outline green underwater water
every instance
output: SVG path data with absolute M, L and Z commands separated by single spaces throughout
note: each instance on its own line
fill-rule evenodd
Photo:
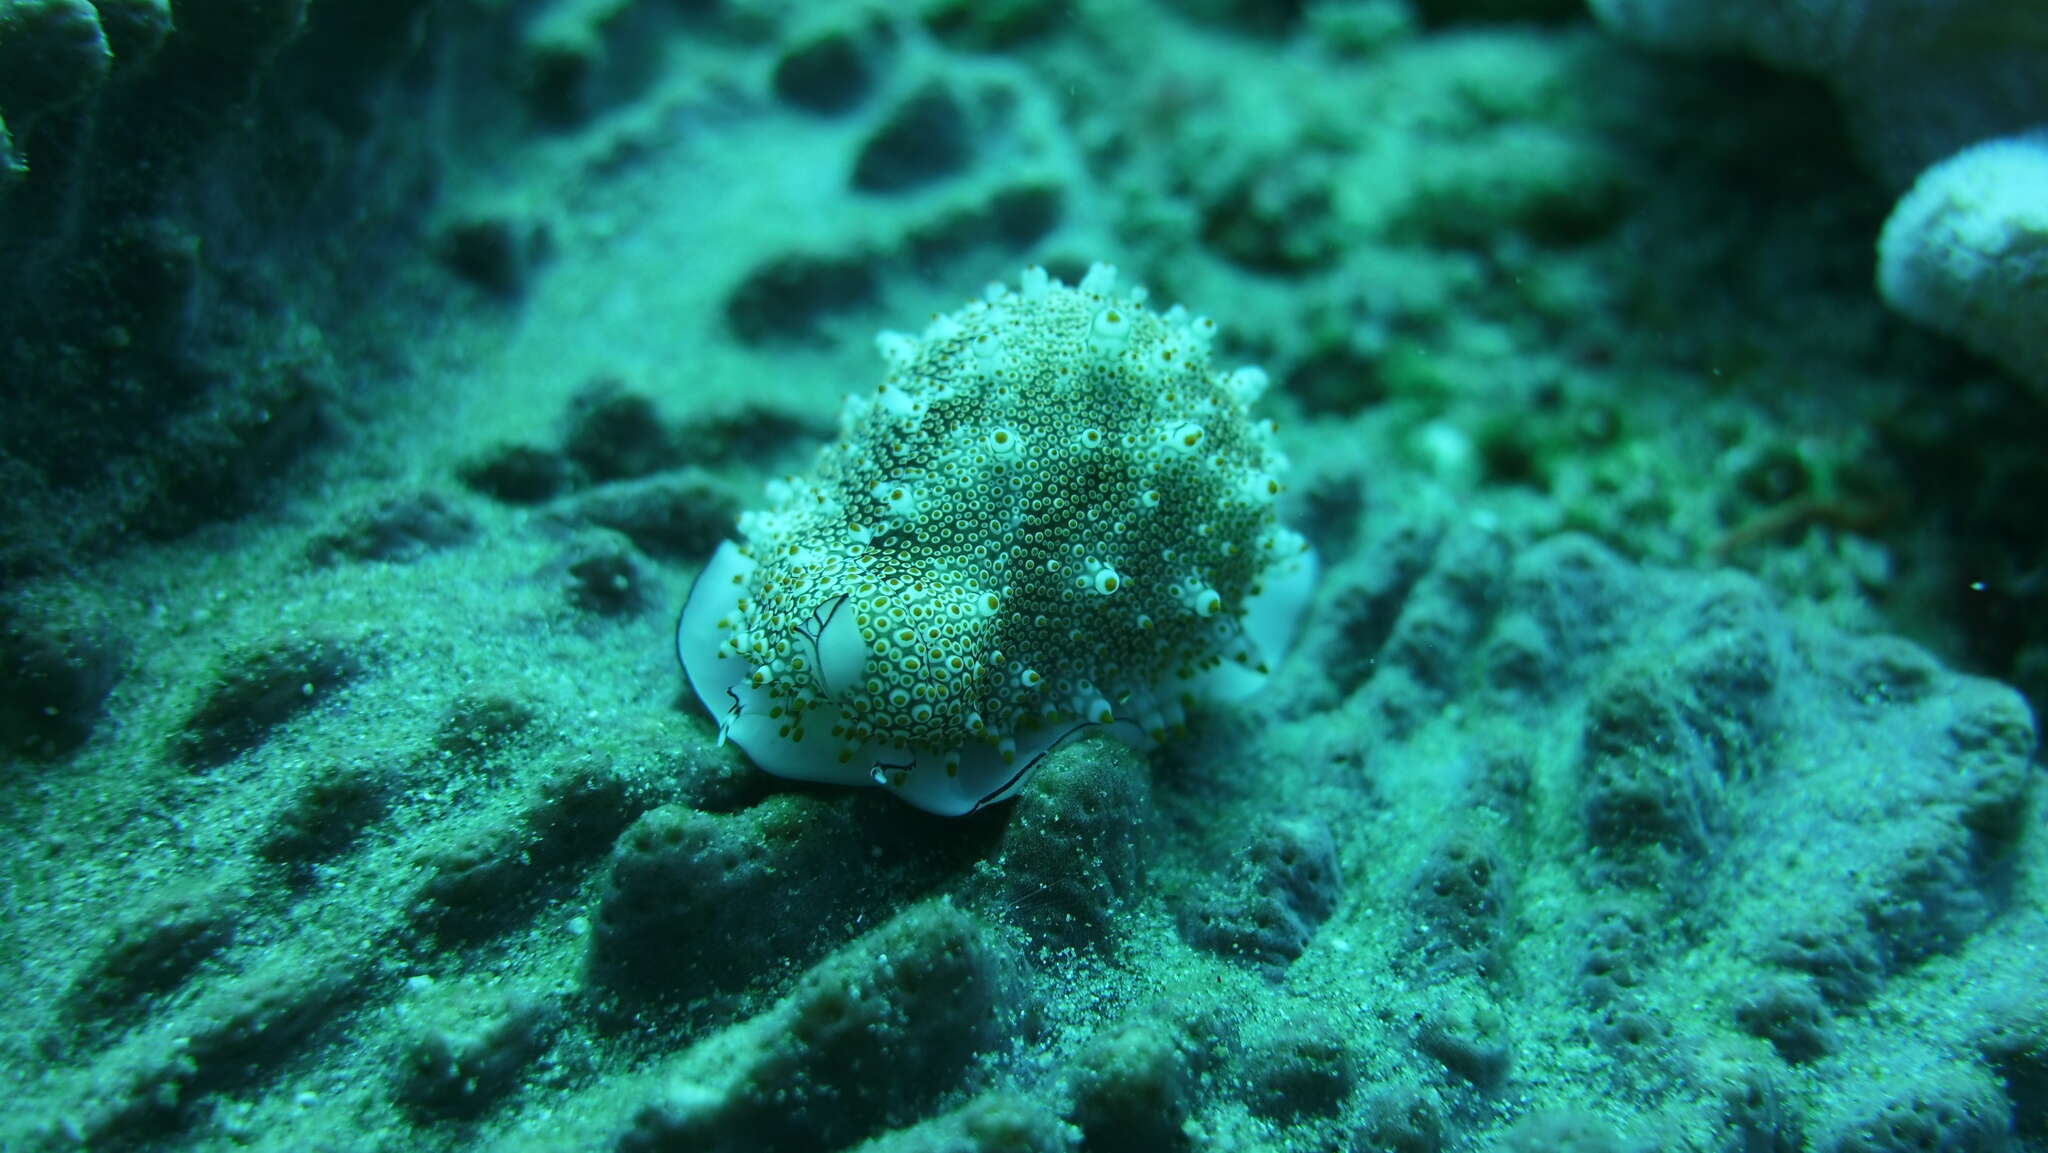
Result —
M 592 0 L 180 3 L 156 33 L 149 2 L 0 0 L 0 492 L 0 818 L 10 845 L 0 923 L 0 1148 L 371 1150 L 2030 1150 L 2048 1147 L 2048 877 L 2033 716 L 2044 694 L 2042 394 L 1886 310 L 1872 288 L 1873 244 L 1897 191 L 1866 173 L 1828 89 L 1736 59 L 1662 56 L 1610 39 L 1572 4 L 1186 0 L 889 4 Z M 676 615 L 714 548 L 838 435 L 841 400 L 882 380 L 877 330 L 915 331 L 1035 264 L 1074 284 L 1096 260 L 1217 322 L 1216 365 L 1262 365 L 1288 471 L 1278 515 L 1316 545 L 1323 573 L 1294 648 L 1250 700 L 1202 708 L 1156 751 L 1088 736 L 1049 755 L 1017 800 L 958 820 L 931 817 L 885 794 L 776 779 L 719 736 L 675 661 Z M 76 46 L 93 12 L 106 60 Z

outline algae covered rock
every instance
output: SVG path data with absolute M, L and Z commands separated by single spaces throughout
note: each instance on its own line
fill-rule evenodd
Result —
M 839 863 L 860 858 L 865 831 L 844 808 L 810 798 L 784 795 L 732 816 L 715 816 L 674 804 L 648 811 L 618 839 L 598 912 L 591 965 L 597 983 L 630 999 L 700 997 L 738 990 L 763 976 L 762 958 L 809 958 L 831 945 L 843 928 L 843 916 L 875 910 L 889 891 L 876 878 Z M 840 910 L 840 916 L 821 916 L 821 910 Z
M 997 1046 L 1018 1010 L 1010 958 L 974 918 L 943 901 L 915 905 L 811 970 L 785 998 L 746 1026 L 715 1037 L 677 1061 L 664 1096 L 639 1114 L 617 1147 L 627 1150 L 691 1149 L 780 1153 L 842 1147 L 893 1125 L 904 1125 L 972 1076 L 976 1056 Z

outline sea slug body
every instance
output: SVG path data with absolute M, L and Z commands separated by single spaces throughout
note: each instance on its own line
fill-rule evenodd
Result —
M 803 780 L 879 785 L 936 814 L 964 814 L 1015 795 L 1039 760 L 1068 735 L 1097 726 L 1142 747 L 1167 738 L 1197 701 L 1239 699 L 1258 691 L 1287 647 L 1316 579 L 1316 557 L 1305 540 L 1276 519 L 1285 465 L 1268 423 L 1247 415 L 1267 381 L 1257 368 L 1220 373 L 1209 364 L 1214 323 L 1180 308 L 1152 311 L 1142 288 L 1118 292 L 1114 268 L 1098 264 L 1073 288 L 1035 268 L 910 336 L 886 331 L 876 341 L 888 368 L 875 390 L 846 399 L 838 439 L 824 448 L 812 474 L 771 484 L 768 507 L 740 516 L 741 543 L 722 544 L 697 581 L 678 624 L 678 651 L 693 688 L 730 738 L 766 771 Z

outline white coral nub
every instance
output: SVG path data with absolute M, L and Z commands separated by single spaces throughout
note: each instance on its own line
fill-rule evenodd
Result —
M 919 337 L 887 332 L 876 339 L 888 376 L 874 393 L 846 401 L 839 440 L 823 450 L 812 474 L 770 486 L 769 507 L 739 518 L 744 542 L 721 545 L 694 587 L 678 628 L 678 651 L 693 688 L 729 738 L 766 771 L 804 780 L 879 785 L 936 814 L 963 814 L 1013 796 L 1046 753 L 1073 734 L 1095 726 L 1144 747 L 1184 724 L 1187 704 L 1255 694 L 1289 645 L 1317 575 L 1314 552 L 1275 515 L 1284 465 L 1270 426 L 1246 413 L 1267 382 L 1256 368 L 1220 374 L 1208 361 L 1214 324 L 1181 308 L 1152 312 L 1141 288 L 1118 292 L 1114 268 L 1098 264 L 1073 288 L 1037 269 L 932 322 Z
M 1899 312 L 1960 340 L 2039 387 L 2048 388 L 2048 127 L 2034 132 L 1977 144 L 1927 170 L 1894 209 L 1880 237 L 1878 282 L 1884 299 Z

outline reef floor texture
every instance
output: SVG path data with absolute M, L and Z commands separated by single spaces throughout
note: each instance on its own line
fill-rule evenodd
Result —
M 2048 1151 L 2048 854 L 2034 712 L 2048 697 L 2048 394 L 1887 311 L 1873 288 L 1874 244 L 1898 189 L 1868 174 L 1830 89 L 1735 59 L 1659 56 L 1613 38 L 1564 0 L 777 2 L 773 0 L 0 0 L 0 838 L 0 1149 L 880 1153 Z M 798 784 L 758 770 L 719 731 L 676 663 L 677 613 L 740 514 L 840 435 L 840 399 L 883 380 L 878 330 L 914 331 L 1035 265 L 1074 285 L 1096 261 L 1216 322 L 1215 364 L 1264 367 L 1272 460 L 1290 459 L 1276 512 L 1322 559 L 1296 644 L 1252 697 L 1192 708 L 1184 732 L 1145 752 L 1097 734 L 1058 747 L 1014 800 L 946 819 L 872 788 Z

